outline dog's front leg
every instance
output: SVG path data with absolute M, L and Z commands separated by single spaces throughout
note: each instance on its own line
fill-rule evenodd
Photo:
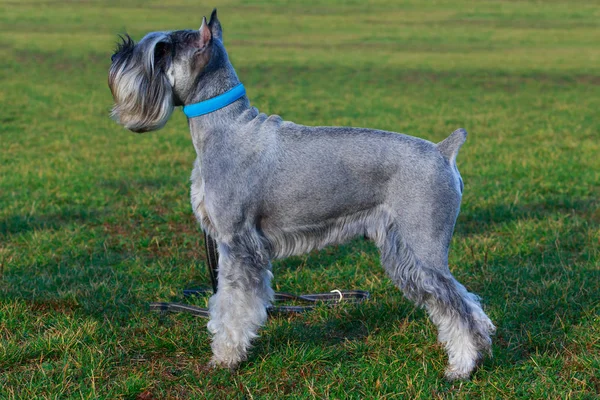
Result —
M 264 324 L 267 318 L 267 309 L 273 298 L 273 291 L 270 285 L 272 276 L 270 263 L 268 254 L 261 238 L 256 232 L 238 235 L 227 243 L 219 243 L 218 282 L 218 291 L 210 300 L 210 321 L 207 329 L 213 334 L 212 343 L 213 357 L 211 361 L 211 365 L 234 369 L 247 358 L 247 353 L 253 339 L 257 336 L 258 329 Z

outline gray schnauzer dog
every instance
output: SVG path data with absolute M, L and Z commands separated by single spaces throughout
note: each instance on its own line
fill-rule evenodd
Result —
M 380 251 L 381 262 L 387 273 L 408 299 L 425 308 L 439 332 L 439 341 L 444 344 L 450 360 L 445 374 L 448 379 L 467 379 L 485 353 L 490 352 L 494 326 L 481 307 L 478 298 L 453 278 L 448 266 L 448 251 L 462 196 L 463 183 L 455 162 L 459 150 L 466 138 L 466 131 L 460 128 L 439 144 L 402 134 L 362 128 L 305 126 L 286 121 L 275 115 L 267 116 L 250 105 L 223 45 L 222 28 L 214 10 L 208 23 L 204 17 L 200 29 L 148 33 L 137 45 L 126 35 L 113 56 L 109 74 L 109 85 L 116 103 L 112 112 L 113 119 L 136 133 L 157 130 L 164 126 L 176 106 L 204 105 L 228 96 L 237 87 L 238 95 L 200 115 L 188 115 L 189 128 L 197 155 L 191 177 L 191 201 L 194 213 L 203 228 L 218 243 L 218 291 L 211 297 L 209 330 L 212 335 L 213 365 L 234 368 L 246 358 L 252 341 L 267 318 L 267 308 L 273 299 L 271 259 L 304 253 L 364 235 L 374 241 Z

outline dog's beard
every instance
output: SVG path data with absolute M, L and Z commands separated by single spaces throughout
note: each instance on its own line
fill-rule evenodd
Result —
M 135 132 L 145 132 L 160 129 L 165 125 L 173 111 L 174 107 L 172 87 L 163 70 L 154 66 L 154 48 L 163 38 L 157 35 L 157 37 L 141 42 L 134 48 L 133 42 L 129 40 L 124 42 L 119 48 L 115 56 L 109 72 L 109 86 L 112 92 L 115 103 L 111 113 L 111 117 L 127 128 Z

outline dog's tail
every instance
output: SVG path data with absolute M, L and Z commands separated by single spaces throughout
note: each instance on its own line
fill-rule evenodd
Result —
M 466 140 L 467 134 L 466 129 L 460 128 L 455 130 L 451 135 L 441 142 L 436 145 L 441 154 L 449 161 L 451 165 L 455 163 L 459 150 Z

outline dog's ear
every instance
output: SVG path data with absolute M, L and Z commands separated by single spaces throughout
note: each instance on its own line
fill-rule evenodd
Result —
M 217 10 L 216 8 L 212 11 L 211 16 L 208 25 L 214 38 L 215 38 L 222 41 L 222 28 L 217 16 Z
M 208 25 L 205 16 L 204 18 L 203 16 L 201 28 L 200 26 L 199 31 L 200 36 L 198 42 L 196 43 L 196 47 L 201 50 L 205 49 L 208 45 L 209 44 L 211 39 L 212 39 L 212 34 Z
M 161 68 L 166 69 L 170 62 L 172 57 L 172 51 L 173 45 L 169 42 L 162 41 L 158 42 L 154 48 L 154 55 L 153 62 L 155 68 Z

